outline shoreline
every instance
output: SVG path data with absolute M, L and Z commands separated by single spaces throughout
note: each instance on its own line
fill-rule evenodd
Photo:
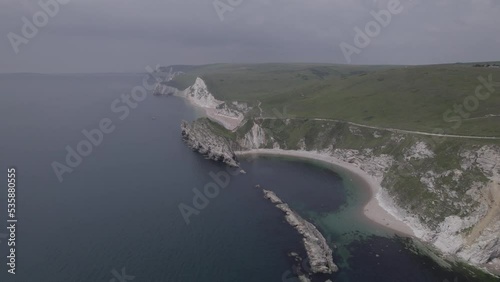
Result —
M 228 130 L 233 131 L 239 126 L 240 126 L 244 118 L 243 114 L 242 116 L 237 118 L 227 115 L 216 112 L 219 105 L 226 103 L 224 101 L 218 100 L 209 92 L 206 86 L 204 81 L 198 77 L 194 84 L 184 90 L 180 90 L 175 93 L 175 96 L 183 98 L 189 106 L 193 107 L 195 112 L 201 116 L 206 117 L 215 122 L 219 124 Z M 193 87 L 197 89 L 190 91 L 202 91 L 208 96 L 204 97 L 205 101 L 198 100 L 188 93 L 186 91 L 193 88 Z
M 413 230 L 404 222 L 395 217 L 381 205 L 377 196 L 377 195 L 382 188 L 375 179 L 359 168 L 353 165 L 330 156 L 326 156 L 315 152 L 288 150 L 274 149 L 254 149 L 246 151 L 238 151 L 234 153 L 238 156 L 256 156 L 260 155 L 277 156 L 283 156 L 320 161 L 348 171 L 358 176 L 366 184 L 364 188 L 370 192 L 370 199 L 363 208 L 363 213 L 365 217 L 375 223 L 404 236 L 415 237 Z

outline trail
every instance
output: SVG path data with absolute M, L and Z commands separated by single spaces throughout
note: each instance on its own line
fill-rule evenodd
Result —
M 377 130 L 388 131 L 396 133 L 401 133 L 421 135 L 426 136 L 430 136 L 452 138 L 471 139 L 494 140 L 500 140 L 500 137 L 488 136 L 479 136 L 461 135 L 445 134 L 433 133 L 418 131 L 405 130 L 393 128 L 388 128 L 372 126 L 346 121 L 332 119 L 316 118 L 286 118 L 292 120 L 302 120 L 307 119 L 309 120 L 320 121 L 343 122 L 352 125 L 360 127 L 373 129 Z M 271 117 L 261 117 L 261 119 L 281 119 L 283 118 Z
M 500 117 L 500 115 L 494 114 L 488 114 L 490 115 L 486 115 L 481 117 L 477 117 L 464 119 L 465 120 L 470 120 L 485 119 L 491 118 Z

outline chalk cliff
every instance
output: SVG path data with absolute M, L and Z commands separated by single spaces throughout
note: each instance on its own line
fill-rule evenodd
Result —
M 443 254 L 463 260 L 470 264 L 483 267 L 495 266 L 499 263 L 500 252 L 500 145 L 490 144 L 480 144 L 490 142 L 471 142 L 467 140 L 450 138 L 442 139 L 351 125 L 344 122 L 320 120 L 263 120 L 237 132 L 235 139 L 241 148 L 254 149 L 258 148 L 313 151 L 353 164 L 373 177 L 384 188 L 376 197 L 384 208 L 397 218 L 405 222 L 411 227 L 418 238 L 432 245 Z
M 479 267 L 500 268 L 500 142 L 488 140 L 469 140 L 461 138 L 437 138 L 410 132 L 397 132 L 389 129 L 361 126 L 346 122 L 321 119 L 302 119 L 268 118 L 245 116 L 249 108 L 217 100 L 209 91 L 204 81 L 199 77 L 194 84 L 181 93 L 197 107 L 207 108 L 207 117 L 225 127 L 220 130 L 204 122 L 182 125 L 183 135 L 191 147 L 212 159 L 222 161 L 232 165 L 238 165 L 232 149 L 245 150 L 264 148 L 268 149 L 301 150 L 321 153 L 355 165 L 378 181 L 383 188 L 376 196 L 381 206 L 394 216 L 408 224 L 419 239 L 434 247 L 447 257 L 460 260 Z
M 198 77 L 193 85 L 181 92 L 180 95 L 186 98 L 191 104 L 204 110 L 207 117 L 223 126 L 229 130 L 235 130 L 242 122 L 244 118 L 244 112 L 246 108 L 240 103 L 235 102 L 231 103 L 227 103 L 216 99 L 209 91 L 203 79 Z
M 183 121 L 181 125 L 182 135 L 183 138 L 189 147 L 212 160 L 220 161 L 234 167 L 238 167 L 239 165 L 235 154 L 232 148 L 231 141 L 226 138 L 221 136 L 216 133 L 215 125 L 206 119 L 199 119 L 194 122 L 190 123 Z

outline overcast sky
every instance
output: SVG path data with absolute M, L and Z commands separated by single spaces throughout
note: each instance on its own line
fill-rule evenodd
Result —
M 388 7 L 388 0 L 216 0 L 220 3 L 241 3 L 232 10 L 224 12 L 222 22 L 211 0 L 64 0 L 70 3 L 59 5 L 59 11 L 48 18 L 46 25 L 38 28 L 38 32 L 31 38 L 25 38 L 22 31 L 24 16 L 33 23 L 33 16 L 43 11 L 36 0 L 0 0 L 0 72 L 32 72 L 55 73 L 88 72 L 119 72 L 142 71 L 146 65 L 192 64 L 252 62 L 306 62 L 347 63 L 339 45 L 343 42 L 354 46 L 355 26 L 363 29 L 373 18 L 370 12 L 377 12 Z M 424 64 L 475 61 L 500 60 L 500 0 L 412 0 L 401 0 L 403 12 L 393 15 L 390 22 L 367 46 L 351 56 L 352 64 Z M 12 42 L 16 42 L 19 51 L 16 55 Z

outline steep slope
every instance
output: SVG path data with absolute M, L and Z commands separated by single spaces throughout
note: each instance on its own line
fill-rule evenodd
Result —
M 232 140 L 222 135 L 223 129 L 216 124 L 207 119 L 199 119 L 191 124 L 183 120 L 181 127 L 182 136 L 189 147 L 212 160 L 224 162 L 230 166 L 238 167 L 238 162 L 233 150 Z
M 245 150 L 262 148 L 311 151 L 330 156 L 355 165 L 378 181 L 384 189 L 376 196 L 381 205 L 393 215 L 409 225 L 417 237 L 451 258 L 455 258 L 480 267 L 500 267 L 500 187 L 500 135 L 496 114 L 500 105 L 500 96 L 491 95 L 485 100 L 478 99 L 477 106 L 461 119 L 457 129 L 458 120 L 443 120 L 443 114 L 461 104 L 464 110 L 466 102 L 476 97 L 475 89 L 491 89 L 491 94 L 495 93 L 496 81 L 500 81 L 498 70 L 462 65 L 425 66 L 407 68 L 391 67 L 356 70 L 329 65 L 291 65 L 280 70 L 277 65 L 251 66 L 215 65 L 205 74 L 198 74 L 206 81 L 205 90 L 215 97 L 238 98 L 250 105 L 240 126 L 231 131 L 211 127 L 212 134 L 226 137 L 228 155 L 234 154 L 233 149 Z M 252 80 L 264 77 L 263 82 Z M 215 139 L 209 137 L 209 145 Z
M 231 102 L 231 103 L 218 100 L 211 94 L 206 85 L 204 80 L 198 77 L 197 77 L 194 84 L 182 91 L 168 85 L 168 81 L 158 83 L 154 90 L 154 95 L 176 95 L 184 98 L 192 105 L 202 110 L 205 116 L 229 130 L 234 130 L 239 126 L 240 126 L 244 118 L 244 114 L 249 111 L 249 107 L 244 103 L 240 103 L 236 101 Z
M 200 67 L 194 71 L 176 77 L 170 83 L 177 85 L 188 82 L 184 89 L 193 84 L 197 76 L 203 78 L 209 90 L 216 99 L 228 101 L 242 101 L 254 106 L 261 102 L 264 117 L 274 117 L 321 118 L 343 120 L 369 125 L 400 129 L 463 135 L 492 136 L 500 136 L 497 126 L 500 119 L 500 68 L 474 67 L 474 64 L 463 64 L 424 66 L 376 66 L 372 67 L 317 64 L 264 64 L 262 65 L 215 65 Z
M 500 172 L 500 142 L 493 144 L 488 141 L 473 141 L 456 138 L 439 139 L 411 134 L 405 134 L 356 126 L 343 122 L 308 120 L 287 120 L 263 119 L 255 122 L 250 130 L 246 129 L 239 130 L 235 138 L 241 147 L 249 149 L 262 148 L 278 148 L 290 150 L 304 150 L 322 153 L 355 165 L 379 181 L 384 189 L 377 197 L 383 206 L 395 216 L 409 224 L 418 238 L 430 243 L 445 254 L 454 255 L 474 265 L 486 265 L 500 259 L 500 219 L 498 209 L 500 190 L 498 183 Z

